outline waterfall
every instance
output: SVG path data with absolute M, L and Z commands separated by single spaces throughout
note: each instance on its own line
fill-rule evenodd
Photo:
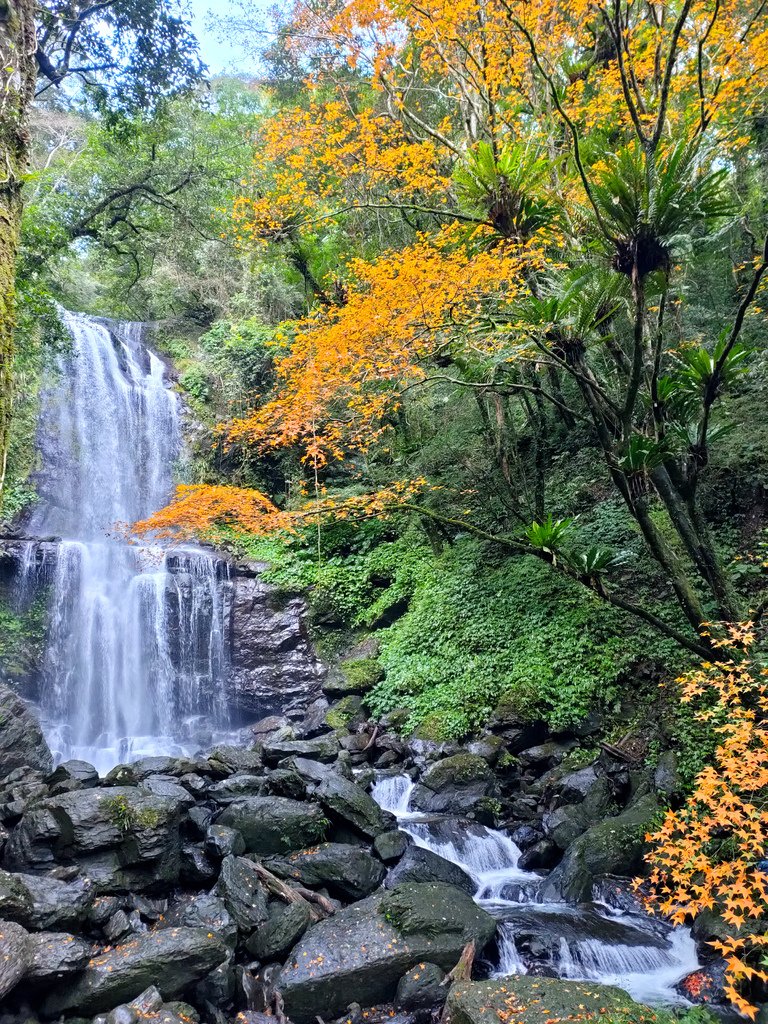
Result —
M 400 828 L 410 835 L 416 845 L 428 849 L 464 869 L 476 883 L 475 900 L 498 919 L 495 977 L 527 973 L 528 967 L 521 948 L 533 938 L 537 953 L 537 968 L 570 980 L 584 980 L 619 986 L 640 1002 L 671 1004 L 685 1002 L 674 986 L 699 967 L 695 944 L 689 929 L 668 926 L 641 913 L 621 912 L 599 903 L 576 906 L 536 903 L 541 875 L 518 868 L 520 850 L 505 833 L 471 822 L 440 815 L 424 815 L 410 811 L 409 800 L 415 783 L 407 776 L 381 776 L 372 787 L 372 797 L 385 809 L 397 815 Z
M 18 586 L 23 599 L 46 582 L 49 587 L 51 612 L 40 697 L 43 725 L 54 753 L 61 758 L 78 757 L 90 761 L 103 773 L 117 763 L 152 753 L 180 753 L 186 749 L 190 720 L 198 721 L 206 738 L 227 727 L 224 689 L 228 667 L 230 582 L 227 562 L 193 546 L 182 549 L 133 545 L 120 528 L 159 509 L 171 494 L 173 465 L 182 451 L 179 400 L 169 386 L 162 360 L 144 346 L 142 324 L 105 321 L 67 312 L 62 314 L 72 339 L 71 350 L 61 357 L 57 385 L 43 394 L 40 427 L 41 470 L 38 487 L 41 498 L 30 516 L 27 532 L 32 537 L 57 537 L 55 567 L 44 572 L 34 554 L 34 541 L 27 543 Z

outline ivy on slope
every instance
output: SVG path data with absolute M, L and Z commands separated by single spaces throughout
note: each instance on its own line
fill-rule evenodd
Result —
M 461 539 L 438 554 L 417 539 L 417 530 L 393 540 L 380 539 L 370 530 L 353 552 L 333 554 L 318 565 L 309 546 L 259 542 L 251 553 L 271 562 L 270 579 L 288 589 L 310 589 L 315 620 L 360 631 L 374 630 L 380 644 L 379 660 L 387 675 L 366 697 L 373 713 L 382 714 L 400 707 L 409 713 L 406 727 L 436 739 L 461 737 L 482 725 L 501 703 L 525 717 L 546 719 L 552 728 L 566 728 L 584 719 L 593 708 L 610 709 L 636 671 L 674 665 L 681 657 L 673 645 L 605 606 L 531 557 L 502 558 L 473 539 Z

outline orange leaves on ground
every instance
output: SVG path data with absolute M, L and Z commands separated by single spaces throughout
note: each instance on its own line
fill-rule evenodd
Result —
M 131 531 L 138 536 L 150 536 L 157 539 L 180 541 L 197 539 L 215 541 L 221 539 L 221 530 L 226 529 L 255 536 L 264 536 L 280 533 L 290 534 L 303 527 L 327 520 L 336 521 L 386 517 L 402 509 L 427 486 L 424 479 L 397 481 L 378 491 L 337 499 L 321 496 L 292 510 L 280 510 L 258 490 L 218 485 L 180 485 L 169 505 L 134 525 Z
M 527 245 L 499 244 L 489 250 L 458 244 L 461 229 L 456 225 L 444 229 L 436 239 L 420 238 L 414 245 L 371 264 L 354 260 L 350 268 L 357 281 L 344 306 L 323 310 L 301 323 L 287 355 L 277 364 L 278 384 L 274 398 L 248 416 L 229 425 L 229 439 L 257 444 L 262 450 L 299 445 L 305 462 L 316 467 L 369 449 L 385 429 L 385 418 L 397 409 L 403 388 L 424 378 L 423 361 L 460 334 L 473 334 L 472 343 L 478 352 L 487 352 L 498 341 L 488 319 L 490 306 L 497 314 L 510 308 L 526 287 L 525 274 L 544 265 L 543 239 L 537 238 Z
M 652 871 L 649 882 L 650 897 L 656 908 L 680 924 L 703 910 L 715 910 L 735 932 L 735 936 L 714 944 L 726 959 L 728 983 L 726 992 L 735 1007 L 752 1018 L 757 1012 L 740 991 L 745 983 L 757 980 L 768 983 L 768 974 L 763 963 L 768 936 L 750 934 L 754 919 L 768 917 L 768 874 L 764 869 L 768 853 L 768 812 L 765 798 L 768 791 L 768 700 L 765 671 L 750 654 L 755 638 L 752 624 L 726 625 L 724 636 L 713 641 L 715 646 L 731 651 L 731 660 L 713 664 L 704 662 L 700 669 L 680 679 L 683 701 L 703 700 L 705 709 L 696 713 L 699 719 L 710 724 L 721 737 L 713 765 L 701 771 L 693 792 L 681 810 L 668 811 L 661 825 L 648 838 L 653 845 L 648 858 Z

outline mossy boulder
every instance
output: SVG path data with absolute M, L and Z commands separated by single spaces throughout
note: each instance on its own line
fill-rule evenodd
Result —
M 367 717 L 364 710 L 362 699 L 359 695 L 350 694 L 338 701 L 329 708 L 325 716 L 325 723 L 328 727 L 337 731 L 345 732 L 364 722 Z
M 384 670 L 376 658 L 371 656 L 352 658 L 341 661 L 334 672 L 330 673 L 328 678 L 323 685 L 324 692 L 330 696 L 342 696 L 352 694 L 360 695 L 367 692 L 384 678 Z
M 650 794 L 642 798 L 619 815 L 592 826 L 570 845 L 562 861 L 547 878 L 542 891 L 545 898 L 564 899 L 570 902 L 583 902 L 591 899 L 593 883 L 602 875 L 631 876 L 639 869 L 642 857 L 645 831 L 659 809 L 656 797 Z
M 375 894 L 310 927 L 291 954 L 282 972 L 280 985 L 288 1016 L 298 1024 L 307 1024 L 319 1014 L 332 1016 L 341 1013 L 352 1001 L 367 1005 L 393 1000 L 400 978 L 418 962 L 431 962 L 446 971 L 456 965 L 467 941 L 475 941 L 479 954 L 495 932 L 495 920 L 477 905 L 468 894 L 451 886 L 436 884 L 402 885 L 386 895 Z
M 462 752 L 438 761 L 423 776 L 419 785 L 414 790 L 410 802 L 414 808 L 425 812 L 462 814 L 483 799 L 493 794 L 495 787 L 495 777 L 485 758 L 468 752 Z
M 314 803 L 272 796 L 268 797 L 251 797 L 233 802 L 220 813 L 216 823 L 238 830 L 244 839 L 246 851 L 259 856 L 268 856 L 305 848 L 308 842 L 323 840 L 328 823 L 320 807 Z
M 628 1022 L 641 1018 L 652 1019 L 652 1012 L 634 1001 L 621 989 L 589 982 L 577 982 L 529 976 L 514 976 L 478 982 L 457 983 L 451 988 L 446 1005 L 446 1014 L 449 1024 L 496 1024 L 500 1021 L 513 1020 L 518 1024 L 548 1024 L 552 1021 L 588 1021 L 609 1015 L 613 1020 L 625 1018 Z

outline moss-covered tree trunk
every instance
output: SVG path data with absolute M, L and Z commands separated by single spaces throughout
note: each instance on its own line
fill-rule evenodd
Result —
M 29 141 L 27 130 L 27 118 L 34 92 L 36 39 L 33 0 L 0 0 L 0 495 L 4 483 L 13 394 L 12 366 L 15 317 L 15 273 L 22 205 L 21 186 L 26 166 Z

